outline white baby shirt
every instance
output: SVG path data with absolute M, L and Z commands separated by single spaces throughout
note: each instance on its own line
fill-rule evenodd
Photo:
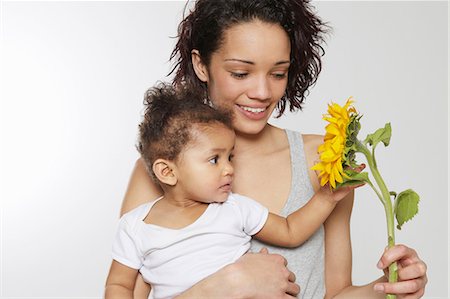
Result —
M 143 221 L 156 201 L 142 205 L 124 215 L 121 219 L 112 252 L 113 259 L 129 267 L 140 270 L 145 281 L 152 285 L 154 298 L 171 298 L 183 292 L 204 278 L 214 273 L 223 267 L 235 261 L 250 249 L 251 236 L 260 231 L 266 222 L 268 215 L 268 210 L 256 201 L 238 194 L 230 194 L 228 199 L 223 203 L 210 203 L 204 213 L 193 223 L 181 229 L 170 229 L 151 224 L 147 224 Z

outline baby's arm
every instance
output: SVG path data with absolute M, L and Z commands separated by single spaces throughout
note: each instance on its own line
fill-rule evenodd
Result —
M 126 266 L 114 260 L 113 260 L 106 283 L 105 290 L 105 299 L 126 299 L 128 298 L 133 299 L 133 293 L 137 276 L 138 274 L 138 270 Z
M 319 189 L 309 201 L 309 202 L 286 218 L 270 213 L 264 227 L 253 237 L 265 242 L 284 247 L 297 247 L 307 240 L 324 222 L 333 210 L 337 203 L 356 187 L 342 187 L 331 192 L 328 185 Z

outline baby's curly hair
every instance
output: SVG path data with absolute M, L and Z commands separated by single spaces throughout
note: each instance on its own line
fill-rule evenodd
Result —
M 204 100 L 202 95 L 194 91 L 183 86 L 173 87 L 171 84 L 161 83 L 156 86 L 147 90 L 144 100 L 145 112 L 143 121 L 139 125 L 139 138 L 136 147 L 144 161 L 148 172 L 155 181 L 157 181 L 152 168 L 153 163 L 159 158 L 161 158 L 173 161 L 177 159 L 182 150 L 192 141 L 193 137 L 191 130 L 195 125 L 218 123 L 223 125 L 232 130 L 232 114 L 228 111 L 218 110 L 207 105 Z

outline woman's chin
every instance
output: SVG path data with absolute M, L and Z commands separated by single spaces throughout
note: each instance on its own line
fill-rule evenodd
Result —
M 241 135 L 257 135 L 261 133 L 266 127 L 272 111 L 269 109 L 263 112 L 259 113 L 252 113 L 239 108 L 237 111 L 234 111 L 234 119 L 233 124 L 236 134 Z
M 257 123 L 241 125 L 242 124 L 236 124 L 234 128 L 236 133 L 236 135 L 240 135 L 242 136 L 249 135 L 247 136 L 257 135 L 261 133 L 265 128 L 267 126 L 267 122 L 262 122 L 264 123 L 256 124 Z

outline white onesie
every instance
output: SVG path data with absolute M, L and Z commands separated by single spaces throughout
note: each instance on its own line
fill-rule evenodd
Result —
M 151 284 L 154 298 L 172 298 L 186 290 L 201 280 L 241 257 L 250 247 L 251 236 L 260 231 L 266 222 L 268 215 L 268 210 L 257 202 L 247 197 L 236 194 L 230 194 L 228 199 L 223 203 L 210 203 L 204 213 L 193 223 L 181 229 L 170 229 L 151 224 L 147 224 L 143 221 L 157 200 L 140 206 L 124 215 L 121 219 L 112 252 L 113 259 L 131 268 L 139 269 L 145 281 Z

